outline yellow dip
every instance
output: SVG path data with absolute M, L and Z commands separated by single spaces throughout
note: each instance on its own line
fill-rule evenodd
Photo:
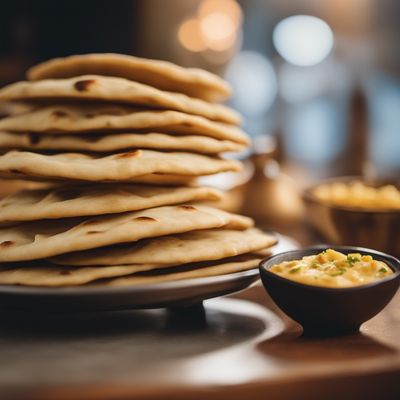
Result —
M 370 256 L 357 253 L 344 254 L 331 249 L 327 249 L 319 254 L 304 257 L 300 260 L 286 261 L 271 267 L 270 271 L 285 278 L 301 283 L 317 286 L 341 288 L 361 285 L 370 283 L 381 279 L 393 274 L 392 270 L 388 265 L 383 262 L 375 260 Z
M 375 188 L 367 185 L 363 182 L 359 181 L 354 181 L 349 183 L 339 182 L 321 184 L 314 189 L 313 194 L 319 199 L 327 203 L 347 207 L 354 207 L 364 209 L 389 209 L 400 210 L 400 190 L 393 185 L 387 185 Z

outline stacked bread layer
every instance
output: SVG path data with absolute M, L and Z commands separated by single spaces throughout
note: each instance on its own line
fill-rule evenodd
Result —
M 223 158 L 222 152 L 243 150 L 249 143 L 247 136 L 238 126 L 240 118 L 235 111 L 211 101 L 224 99 L 229 93 L 229 86 L 218 77 L 201 70 L 185 69 L 169 63 L 120 55 L 100 54 L 78 56 L 53 60 L 32 68 L 28 73 L 29 81 L 15 83 L 0 90 L 0 101 L 18 104 L 9 115 L 0 120 L 0 177 L 8 179 L 21 179 L 49 182 L 49 188 L 23 191 L 0 201 L 0 284 L 43 286 L 68 286 L 88 284 L 130 285 L 224 274 L 256 267 L 265 250 L 277 242 L 274 238 L 254 228 L 252 219 L 223 211 L 209 205 L 210 201 L 219 200 L 223 194 L 214 189 L 196 186 L 196 177 L 240 169 L 240 162 Z

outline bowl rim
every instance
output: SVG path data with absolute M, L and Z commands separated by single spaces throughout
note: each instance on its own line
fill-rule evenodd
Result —
M 320 199 L 312 192 L 321 185 L 338 182 L 343 182 L 343 183 L 355 181 L 361 181 L 367 184 L 391 184 L 400 189 L 400 180 L 395 179 L 373 178 L 366 178 L 362 176 L 352 175 L 347 176 L 342 176 L 325 179 L 309 186 L 303 190 L 302 195 L 303 200 L 307 200 L 331 209 L 335 209 L 352 212 L 363 213 L 392 214 L 400 214 L 400 209 L 392 208 L 376 208 L 370 207 L 366 208 L 351 206 L 347 206 L 330 203 Z
M 332 292 L 351 292 L 364 290 L 398 279 L 400 275 L 400 260 L 393 256 L 383 252 L 372 249 L 356 246 L 343 246 L 316 245 L 297 250 L 288 251 L 272 255 L 262 260 L 259 265 L 260 276 L 267 275 L 272 278 L 290 285 L 295 286 L 309 290 Z M 272 261 L 279 257 L 293 255 L 297 254 L 292 260 L 296 258 L 308 255 L 312 255 L 313 252 L 319 252 L 323 249 L 330 249 L 328 248 L 339 251 L 344 251 L 364 253 L 379 257 L 385 261 L 394 273 L 389 276 L 367 284 L 360 285 L 349 287 L 327 287 L 307 284 L 294 281 L 269 271 L 270 268 L 274 265 Z

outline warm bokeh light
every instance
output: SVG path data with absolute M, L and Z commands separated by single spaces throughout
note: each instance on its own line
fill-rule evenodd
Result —
M 332 31 L 327 23 L 320 19 L 312 16 L 302 15 L 295 15 L 287 18 L 278 23 L 273 32 L 273 40 L 275 47 L 280 55 L 287 61 L 298 66 L 310 66 L 315 65 L 324 60 L 329 54 L 333 47 L 334 40 Z
M 201 20 L 211 14 L 218 13 L 222 13 L 228 16 L 232 20 L 236 27 L 240 25 L 242 18 L 242 11 L 239 5 L 236 1 L 232 0 L 205 0 L 200 3 L 198 10 L 198 16 Z
M 178 37 L 181 44 L 187 49 L 194 52 L 205 52 L 207 49 L 215 54 L 229 53 L 234 47 L 240 37 L 240 29 L 242 18 L 242 12 L 240 7 L 235 0 L 203 0 L 199 5 L 196 16 L 182 23 L 178 32 Z
M 206 50 L 206 45 L 204 41 L 201 33 L 199 21 L 193 18 L 187 20 L 183 22 L 178 31 L 178 36 L 179 40 L 183 47 L 193 52 L 200 52 Z
M 222 13 L 212 13 L 200 20 L 200 28 L 207 46 L 208 47 L 213 50 L 220 51 L 228 49 L 234 44 L 236 37 L 236 28 L 234 24 L 232 19 L 227 15 Z

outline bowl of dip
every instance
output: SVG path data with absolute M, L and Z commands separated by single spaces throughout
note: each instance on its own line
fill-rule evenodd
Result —
M 400 257 L 400 206 L 400 181 L 391 180 L 366 180 L 361 177 L 347 177 L 335 178 L 321 182 L 307 189 L 303 194 L 303 200 L 305 204 L 307 221 L 324 239 L 328 243 L 339 245 L 353 245 L 372 248 Z
M 400 285 L 400 261 L 392 256 L 374 250 L 356 247 L 341 246 L 328 248 L 319 246 L 302 250 L 290 251 L 272 256 L 262 261 L 260 265 L 261 279 L 266 290 L 277 305 L 284 313 L 302 325 L 305 333 L 331 335 L 358 331 L 362 323 L 370 319 L 382 310 L 393 297 Z

